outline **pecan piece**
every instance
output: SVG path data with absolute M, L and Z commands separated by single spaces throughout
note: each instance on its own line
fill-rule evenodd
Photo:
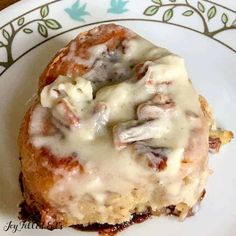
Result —
M 167 157 L 165 152 L 166 150 L 166 148 L 154 147 L 146 146 L 145 143 L 137 143 L 135 146 L 135 148 L 139 158 L 144 158 L 150 168 L 154 169 L 156 171 L 160 171 L 164 170 L 167 166 Z
M 234 136 L 234 134 L 230 131 L 218 129 L 214 130 L 210 130 L 209 139 L 209 151 L 213 153 L 219 152 L 219 150 L 221 146 L 226 144 L 229 143 Z
M 130 122 L 125 122 L 117 125 L 113 127 L 113 138 L 115 147 L 119 150 L 120 149 L 122 149 L 126 147 L 127 146 L 127 142 L 126 142 L 121 138 L 121 134 L 126 130 L 132 127 L 134 127 L 139 123 L 136 121 L 128 121 Z
M 165 114 L 166 112 L 173 111 L 175 106 L 175 103 L 170 99 L 168 95 L 162 94 L 156 94 L 152 99 L 152 100 L 145 103 L 139 105 L 137 109 L 137 114 L 138 120 L 150 120 L 157 119 L 161 116 Z
M 138 141 L 150 139 L 155 138 L 160 138 L 164 135 L 169 132 L 171 125 L 172 125 L 170 119 L 169 119 L 165 117 L 154 120 L 143 122 L 136 121 L 126 122 L 119 124 L 114 128 L 113 132 L 115 143 L 115 147 L 117 143 L 119 145 L 118 146 L 125 143 L 132 143 Z
M 150 120 L 157 119 L 165 113 L 171 111 L 171 110 L 173 111 L 174 106 L 175 106 L 173 102 L 169 103 L 161 104 L 156 104 L 148 102 L 149 103 L 144 103 L 138 106 L 137 110 L 137 114 L 138 120 Z
M 148 66 L 143 63 L 140 63 L 135 66 L 134 70 L 136 74 L 136 78 L 134 79 L 139 80 L 144 77 L 148 69 Z
M 164 170 L 167 166 L 167 157 L 163 155 L 160 153 L 155 152 L 151 152 L 147 154 L 148 160 L 149 158 L 149 164 L 148 162 L 149 167 L 153 168 L 156 171 L 160 171 Z
M 209 137 L 209 151 L 213 153 L 215 153 L 219 152 L 221 145 L 222 144 L 220 138 L 218 137 Z
M 159 93 L 157 94 L 153 97 L 151 101 L 156 104 L 163 104 L 170 103 L 172 101 L 168 95 L 166 94 Z
M 46 136 L 55 135 L 58 131 L 57 129 L 53 124 L 50 118 L 52 117 L 46 117 L 43 124 L 42 131 L 42 135 Z
M 151 104 L 145 103 L 140 105 L 139 105 L 137 109 L 137 114 L 138 120 L 150 120 L 157 119 L 163 111 L 161 108 L 161 107 Z
M 52 115 L 56 120 L 58 122 L 62 125 L 68 128 L 79 126 L 79 119 L 73 110 L 73 109 L 67 101 L 63 99 L 64 100 L 59 101 L 52 110 Z
M 214 137 L 217 138 L 215 137 L 219 138 L 222 143 L 222 145 L 224 145 L 230 142 L 234 137 L 234 136 L 233 132 L 225 130 L 219 129 L 215 129 L 217 130 L 210 130 L 210 137 Z

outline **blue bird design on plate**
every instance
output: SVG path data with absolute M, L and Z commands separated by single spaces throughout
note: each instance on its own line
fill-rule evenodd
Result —
M 85 22 L 84 18 L 83 17 L 87 15 L 90 15 L 90 13 L 86 11 L 86 5 L 87 5 L 86 3 L 81 6 L 80 1 L 81 0 L 77 0 L 70 8 L 66 8 L 65 11 L 73 20 Z
M 116 14 L 120 14 L 125 12 L 129 10 L 125 8 L 126 4 L 130 1 L 116 0 L 111 0 L 110 5 L 111 6 L 107 11 L 107 12 Z

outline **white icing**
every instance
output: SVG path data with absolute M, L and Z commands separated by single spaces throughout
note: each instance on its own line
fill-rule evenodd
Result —
M 89 67 L 91 67 L 95 61 L 101 54 L 107 50 L 107 46 L 105 44 L 101 44 L 93 46 L 88 49 L 89 58 L 87 59 L 82 58 L 76 54 L 76 41 L 74 41 L 70 44 L 69 51 L 69 52 L 66 57 L 63 58 L 63 61 L 67 61 L 77 63 L 75 64 L 80 64 Z
M 38 135 L 40 135 L 43 129 L 43 125 L 46 117 L 47 117 L 48 113 L 48 110 L 44 108 L 39 105 L 40 106 L 36 106 L 36 108 L 35 108 L 31 118 L 32 122 L 30 122 L 29 132 L 31 136 Z
M 142 63 L 147 67 L 147 71 L 143 77 L 136 81 L 132 78 L 113 85 L 105 85 L 94 92 L 92 82 L 80 77 L 74 78 L 60 76 L 51 84 L 45 87 L 41 94 L 41 107 L 34 110 L 31 120 L 30 133 L 32 143 L 37 147 L 46 147 L 59 158 L 71 155 L 76 152 L 80 163 L 84 166 L 84 173 L 73 172 L 65 173 L 64 177 L 55 184 L 50 193 L 52 201 L 57 197 L 58 201 L 53 204 L 60 206 L 61 210 L 69 213 L 76 218 L 82 219 L 83 217 L 77 206 L 80 200 L 88 194 L 93 197 L 103 213 L 108 193 L 128 194 L 133 188 L 143 188 L 154 193 L 150 195 L 149 204 L 155 209 L 160 207 L 156 191 L 157 180 L 163 185 L 167 196 L 166 203 L 173 204 L 184 201 L 191 207 L 196 203 L 199 192 L 198 182 L 185 187 L 179 174 L 185 148 L 187 147 L 190 133 L 196 126 L 196 122 L 189 120 L 186 115 L 186 111 L 190 111 L 202 117 L 197 95 L 188 79 L 183 59 L 171 53 L 165 49 L 159 48 L 137 36 L 124 42 L 125 52 L 122 58 L 124 64 L 133 62 Z M 127 145 L 120 150 L 114 147 L 112 130 L 115 125 L 132 120 L 139 125 L 122 132 L 120 136 L 120 141 L 127 143 L 140 140 L 153 147 L 165 147 L 170 148 L 166 151 L 167 161 L 167 166 L 162 172 L 155 171 L 139 162 L 132 145 Z M 63 138 L 58 134 L 51 136 L 43 136 L 39 134 L 42 124 L 44 115 L 49 109 L 53 110 L 56 104 L 64 98 L 73 108 L 73 112 L 79 117 L 79 127 L 62 128 Z M 156 93 L 167 94 L 175 104 L 173 112 L 161 112 L 158 118 L 151 121 L 143 122 L 137 121 L 136 111 L 139 104 L 150 101 Z M 100 55 L 106 51 L 106 44 L 93 46 L 89 50 L 90 57 L 86 60 L 76 56 L 76 45 L 74 41 L 70 47 L 70 51 L 64 60 L 73 61 L 90 67 Z M 65 205 L 64 198 L 68 195 L 74 196 L 70 203 Z M 92 71 L 89 76 L 95 75 L 97 71 Z M 59 96 L 54 90 L 61 92 Z M 205 182 L 205 174 L 202 181 Z
M 68 77 L 64 76 L 59 76 L 56 81 L 49 85 L 44 87 L 40 95 L 41 101 L 42 106 L 45 107 L 51 108 L 59 101 L 63 98 L 66 98 L 75 103 L 78 102 L 86 102 L 92 100 L 92 87 L 91 82 L 81 77 L 78 77 L 74 80 Z

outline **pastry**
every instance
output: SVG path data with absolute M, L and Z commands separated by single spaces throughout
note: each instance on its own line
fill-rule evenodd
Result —
M 189 79 L 183 59 L 167 50 L 157 46 L 124 27 L 113 24 L 99 26 L 79 35 L 57 54 L 44 71 L 39 79 L 38 96 L 24 117 L 19 136 L 19 142 L 22 172 L 21 177 L 23 195 L 25 200 L 24 207 L 30 218 L 36 221 L 42 227 L 51 229 L 76 225 L 87 227 L 96 224 L 116 225 L 131 221 L 135 215 L 150 214 L 154 215 L 173 214 L 183 218 L 194 213 L 195 207 L 203 196 L 209 172 L 208 164 L 209 138 L 210 133 L 211 150 L 218 151 L 221 145 L 230 141 L 232 132 L 216 130 L 211 112 L 205 99 L 197 94 Z

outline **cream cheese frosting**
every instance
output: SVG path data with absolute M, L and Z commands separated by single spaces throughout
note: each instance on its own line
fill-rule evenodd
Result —
M 99 207 L 101 214 L 104 214 L 104 206 L 110 193 L 126 195 L 136 189 L 141 189 L 147 193 L 146 204 L 154 210 L 182 202 L 186 203 L 190 208 L 194 206 L 198 200 L 199 195 L 203 189 L 208 175 L 208 169 L 190 168 L 188 175 L 192 177 L 187 184 L 183 177 L 181 166 L 184 159 L 185 151 L 189 146 L 190 138 L 194 130 L 201 128 L 203 115 L 200 106 L 197 94 L 188 78 L 184 62 L 182 58 L 154 45 L 141 37 L 137 35 L 122 42 L 125 49 L 123 53 L 118 53 L 118 61 L 113 62 L 108 55 L 99 62 L 111 60 L 107 65 L 113 71 L 120 71 L 120 68 L 126 68 L 128 78 L 115 80 L 111 83 L 104 83 L 102 76 L 106 77 L 106 68 L 99 74 L 102 86 L 94 83 L 93 76 L 96 72 L 95 62 L 106 50 L 106 44 L 99 44 L 90 49 L 91 57 L 87 60 L 73 57 L 75 48 L 73 44 L 69 47 L 70 52 L 64 60 L 75 60 L 92 68 L 87 74 L 75 77 L 60 76 L 52 83 L 44 87 L 40 95 L 40 103 L 34 111 L 31 118 L 30 129 L 31 142 L 36 148 L 46 147 L 58 158 L 72 156 L 78 160 L 84 168 L 84 172 L 73 171 L 64 175 L 53 187 L 49 194 L 54 205 L 60 208 L 62 212 L 68 212 L 75 218 L 83 219 L 83 214 L 77 205 L 87 195 L 91 196 Z M 58 129 L 54 135 L 45 136 L 40 134 L 40 127 L 49 113 L 52 124 Z M 164 168 L 158 167 L 165 162 Z

